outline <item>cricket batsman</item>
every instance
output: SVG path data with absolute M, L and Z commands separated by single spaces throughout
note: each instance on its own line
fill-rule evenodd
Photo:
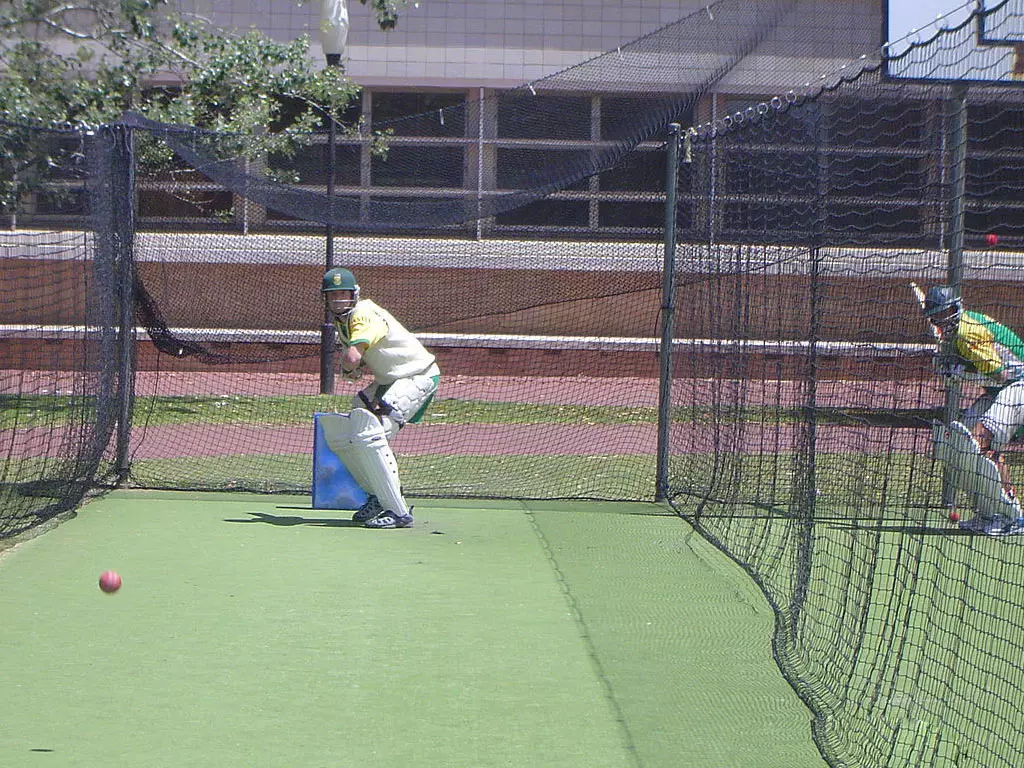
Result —
M 1024 533 L 1021 507 L 1002 450 L 1024 424 L 1024 342 L 1010 329 L 980 312 L 965 310 L 953 287 L 940 284 L 931 288 L 924 297 L 921 311 L 938 332 L 944 350 L 935 357 L 936 370 L 939 375 L 981 385 L 985 391 L 948 429 L 940 424 L 935 425 L 937 457 L 945 461 L 952 471 L 957 486 L 967 491 L 974 505 L 976 516 L 960 523 L 960 528 L 993 536 L 1004 536 Z
M 402 494 L 396 460 L 389 442 L 406 424 L 419 422 L 439 386 L 440 373 L 434 357 L 394 316 L 371 300 L 362 298 L 354 274 L 346 268 L 332 268 L 323 275 L 322 294 L 326 307 L 334 318 L 341 355 L 340 367 L 346 380 L 357 381 L 368 371 L 373 377 L 373 383 L 358 392 L 346 417 L 338 420 L 341 426 L 324 435 L 328 444 L 368 496 L 367 500 L 352 518 L 373 529 L 407 528 L 414 524 L 412 511 Z

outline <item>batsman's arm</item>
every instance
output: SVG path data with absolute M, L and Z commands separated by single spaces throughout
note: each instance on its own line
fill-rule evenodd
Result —
M 363 363 L 362 354 L 366 347 L 366 343 L 357 343 L 345 347 L 341 360 L 341 369 L 344 378 L 349 381 L 357 381 L 361 379 L 363 374 Z

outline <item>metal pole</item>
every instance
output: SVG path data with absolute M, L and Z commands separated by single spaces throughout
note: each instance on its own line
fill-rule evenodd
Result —
M 320 394 L 334 395 L 335 386 L 335 352 L 336 342 L 334 321 L 329 311 L 325 307 L 321 329 L 320 379 Z M 326 244 L 325 261 L 325 271 L 334 267 L 333 228 L 331 217 L 333 210 L 332 201 L 334 193 L 334 185 L 336 154 L 335 146 L 336 138 L 336 127 L 333 111 L 328 111 L 328 152 L 327 175 L 328 219 L 325 229 Z
M 478 107 L 477 168 L 476 235 L 477 240 L 482 240 L 482 206 L 483 188 L 484 160 L 485 102 L 484 98 L 485 94 L 484 88 L 480 86 L 478 96 Z
M 667 143 L 666 162 L 666 182 L 664 253 L 661 311 L 662 325 L 660 345 L 659 400 L 655 501 L 663 501 L 669 498 L 669 446 L 671 415 L 672 351 L 674 333 L 674 309 L 675 305 L 674 284 L 676 245 L 677 195 L 681 125 L 673 122 L 669 127 L 670 138 Z
M 964 268 L 963 255 L 965 224 L 966 169 L 967 155 L 967 85 L 958 82 L 953 87 L 948 131 L 951 163 L 950 174 L 949 229 L 947 282 L 958 299 L 961 295 Z M 947 376 L 945 384 L 944 420 L 947 426 L 959 417 L 961 398 L 961 383 Z M 956 489 L 951 480 L 950 472 L 946 471 L 943 477 L 942 499 L 944 506 L 950 507 L 955 504 Z M 942 341 L 941 355 L 955 355 L 955 349 L 951 347 L 952 339 Z
M 130 471 L 129 451 L 134 398 L 135 330 L 134 318 L 135 300 L 135 276 L 133 248 L 135 225 L 134 133 L 130 128 L 118 127 L 114 133 L 120 145 L 115 151 L 117 176 L 112 183 L 118 187 L 114 199 L 120 198 L 127 211 L 114 222 L 116 265 L 118 281 L 117 294 L 119 305 L 118 327 L 119 353 L 118 401 L 119 407 L 116 446 L 116 470 L 118 483 L 126 481 Z

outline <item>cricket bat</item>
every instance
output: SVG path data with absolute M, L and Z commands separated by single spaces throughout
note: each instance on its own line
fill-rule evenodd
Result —
M 925 307 L 925 293 L 916 282 L 910 282 L 910 287 L 921 310 L 923 311 Z M 928 325 L 936 341 L 941 341 L 941 335 L 939 329 L 929 321 Z

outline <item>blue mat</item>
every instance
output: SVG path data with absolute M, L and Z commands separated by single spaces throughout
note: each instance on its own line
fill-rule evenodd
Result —
M 314 413 L 313 477 L 312 494 L 312 506 L 316 509 L 333 509 L 352 510 L 357 509 L 368 499 L 365 491 L 358 485 L 340 459 L 328 445 L 325 434 L 325 428 L 329 431 L 340 423 L 340 419 L 347 419 L 347 415 L 334 413 Z

